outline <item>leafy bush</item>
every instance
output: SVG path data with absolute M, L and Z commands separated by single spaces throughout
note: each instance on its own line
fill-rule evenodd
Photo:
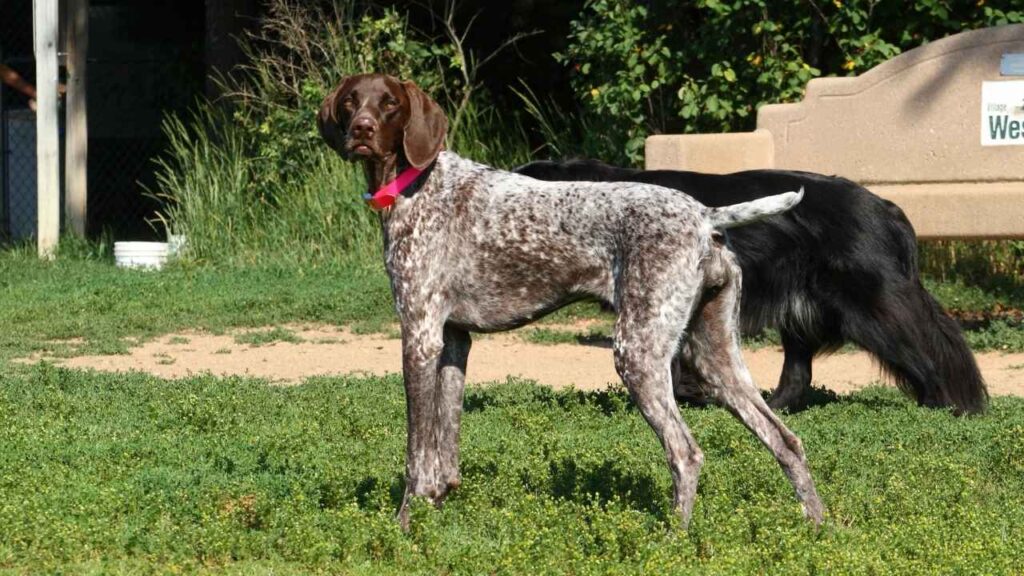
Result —
M 1014 0 L 967 2 L 940 0 L 915 0 L 911 2 L 880 2 L 876 0 L 852 0 L 824 2 L 797 0 L 664 0 L 642 4 L 625 0 L 588 0 L 579 18 L 572 23 L 569 47 L 555 57 L 574 70 L 573 88 L 585 111 L 602 119 L 605 130 L 612 130 L 621 154 L 608 160 L 640 162 L 645 135 L 663 132 L 710 132 L 750 130 L 758 105 L 799 100 L 807 82 L 815 76 L 858 74 L 905 50 L 962 30 L 1024 21 L 1024 12 Z

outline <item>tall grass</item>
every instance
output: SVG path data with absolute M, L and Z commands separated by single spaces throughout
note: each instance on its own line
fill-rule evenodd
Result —
M 307 266 L 366 259 L 379 253 L 380 237 L 376 217 L 360 200 L 367 186 L 360 167 L 342 161 L 319 140 L 314 117 L 323 98 L 344 75 L 373 70 L 415 80 L 453 114 L 457 106 L 461 120 L 456 131 L 448 135 L 448 147 L 472 159 L 501 167 L 510 167 L 529 160 L 528 138 L 517 117 L 497 110 L 483 90 L 445 77 L 451 62 L 464 57 L 450 45 L 417 35 L 395 11 L 361 15 L 354 1 L 337 1 L 329 13 L 287 0 L 273 0 L 261 31 L 244 43 L 251 65 L 236 72 L 241 81 L 224 83 L 231 97 L 219 103 L 200 103 L 189 117 L 168 117 L 163 127 L 170 144 L 165 155 L 158 161 L 157 188 L 150 192 L 165 203 L 159 219 L 170 232 L 187 234 L 191 258 L 205 262 L 232 265 Z
M 366 187 L 361 170 L 340 160 L 321 143 L 315 128 L 315 112 L 326 92 L 344 75 L 366 71 L 380 71 L 415 80 L 461 121 L 448 138 L 448 147 L 467 157 L 507 169 L 531 159 L 530 140 L 519 115 L 496 107 L 485 93 L 454 72 L 469 59 L 455 43 L 425 37 L 410 29 L 404 18 L 392 10 L 374 14 L 361 10 L 355 0 L 337 0 L 328 12 L 289 0 L 271 0 L 269 14 L 259 32 L 244 43 L 251 64 L 235 75 L 242 80 L 224 83 L 231 97 L 215 104 L 201 102 L 190 116 L 168 118 L 163 127 L 170 143 L 167 152 L 158 162 L 157 187 L 151 192 L 165 202 L 160 218 L 169 230 L 188 235 L 192 257 L 200 261 L 236 265 L 268 264 L 305 266 L 375 257 L 380 247 L 377 221 L 359 200 Z M 981 242 L 950 242 L 921 243 L 921 272 L 943 282 L 978 286 L 1015 299 L 1024 298 L 1024 243 L 1017 241 Z M 600 119 L 581 110 L 567 111 L 522 87 L 523 117 L 529 117 L 545 145 L 533 152 L 548 158 L 591 157 L 627 165 L 623 146 L 602 129 Z
M 191 256 L 198 260 L 235 265 L 249 265 L 269 262 L 307 265 L 330 261 L 345 261 L 370 253 L 372 247 L 379 246 L 379 236 L 372 212 L 367 210 L 360 198 L 363 178 L 355 166 L 344 164 L 329 156 L 328 151 L 311 148 L 302 154 L 308 165 L 305 176 L 274 184 L 260 178 L 263 159 L 255 155 L 248 133 L 222 111 L 211 105 L 201 105 L 186 124 L 181 118 L 168 118 L 163 125 L 169 141 L 169 154 L 158 161 L 158 185 L 165 203 L 164 220 L 170 231 L 186 233 Z
M 551 98 L 546 99 L 539 96 L 524 84 L 516 93 L 519 97 L 526 113 L 531 119 L 544 144 L 537 152 L 540 157 L 555 159 L 586 158 L 595 158 L 621 166 L 641 167 L 632 163 L 626 153 L 624 143 L 620 141 L 603 129 L 600 118 L 581 108 L 567 111 Z
M 465 109 L 457 133 L 449 134 L 448 143 L 450 148 L 461 155 L 476 161 L 503 169 L 510 169 L 527 162 L 532 158 L 529 142 L 529 136 L 518 115 L 508 112 L 488 103 L 483 96 L 470 101 Z
M 920 247 L 920 263 L 922 272 L 940 281 L 961 283 L 980 287 L 994 293 L 1012 297 L 1018 301 L 1024 301 L 1024 240 L 999 240 L 997 241 L 945 241 L 923 242 Z

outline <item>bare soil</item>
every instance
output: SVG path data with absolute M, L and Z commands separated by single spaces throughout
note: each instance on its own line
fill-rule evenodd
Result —
M 397 338 L 379 334 L 356 334 L 347 329 L 322 326 L 290 326 L 286 329 L 295 336 L 263 344 L 246 344 L 238 341 L 254 340 L 253 333 L 266 333 L 267 329 L 255 331 L 241 331 L 220 335 L 193 332 L 168 335 L 143 343 L 124 355 L 83 356 L 48 359 L 63 366 L 108 371 L 142 371 L 166 378 L 178 378 L 196 374 L 241 375 L 263 378 L 282 384 L 294 384 L 316 375 L 370 374 L 379 375 L 401 371 L 400 342 Z M 608 345 L 600 341 L 586 344 L 539 344 L 526 342 L 519 333 L 474 337 L 467 378 L 472 383 L 492 382 L 516 375 L 555 387 L 575 386 L 580 389 L 601 389 L 618 380 Z M 886 379 L 867 354 L 855 351 L 816 359 L 814 366 L 814 383 L 839 393 L 850 392 Z M 977 360 L 993 395 L 1024 395 L 1024 354 L 977 353 Z M 783 356 L 780 348 L 769 347 L 743 352 L 756 384 L 764 388 L 773 388 L 781 370 Z

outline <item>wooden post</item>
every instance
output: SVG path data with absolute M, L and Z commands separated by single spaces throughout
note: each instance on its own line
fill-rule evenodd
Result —
M 65 20 L 65 31 L 67 58 L 66 63 L 69 76 L 66 87 L 65 190 L 65 216 L 67 224 L 73 233 L 81 237 L 85 237 L 87 222 L 87 133 L 86 62 L 88 48 L 88 32 L 89 0 L 67 0 L 67 12 Z
M 59 240 L 60 224 L 60 182 L 58 116 L 58 63 L 57 59 L 58 41 L 58 0 L 34 0 L 33 4 L 37 105 L 36 117 L 37 189 L 37 246 L 39 257 L 52 258 Z

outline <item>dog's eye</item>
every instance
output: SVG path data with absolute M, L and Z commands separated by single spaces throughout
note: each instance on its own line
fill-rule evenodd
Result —
M 342 104 L 346 109 L 350 109 L 354 108 L 356 104 L 356 100 L 353 95 L 349 94 L 342 100 Z
M 399 103 L 393 98 L 389 97 L 382 100 L 382 108 L 387 111 L 389 111 L 397 107 Z

